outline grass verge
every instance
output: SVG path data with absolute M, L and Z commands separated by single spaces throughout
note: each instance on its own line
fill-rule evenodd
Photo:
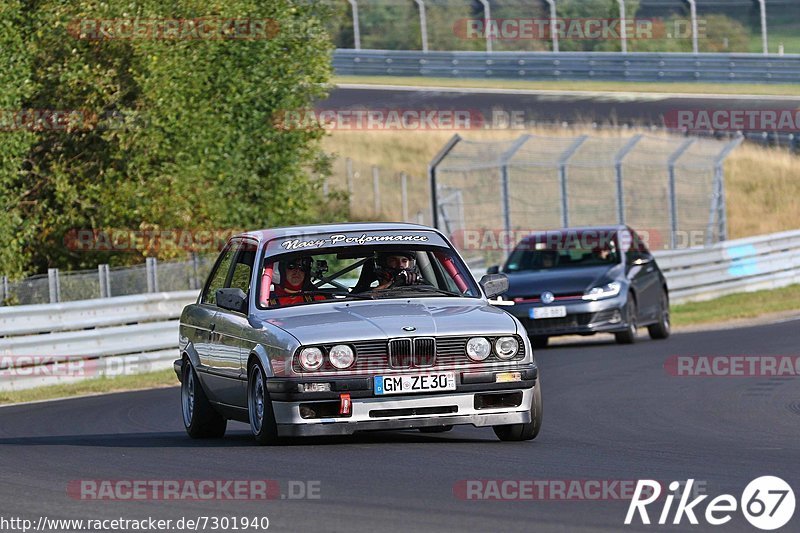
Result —
M 140 374 L 110 377 L 104 377 L 68 384 L 47 386 L 17 391 L 0 391 L 0 404 L 27 402 L 66 397 L 101 393 L 105 393 L 176 386 L 178 382 L 175 373 L 172 369 Z
M 795 284 L 784 288 L 734 294 L 707 301 L 688 303 L 671 306 L 671 315 L 672 323 L 677 326 L 682 326 L 721 322 L 738 319 L 754 318 L 766 314 L 796 310 L 800 310 L 800 284 Z
M 466 79 L 390 76 L 334 76 L 332 82 L 336 84 L 357 84 L 448 87 L 459 88 L 478 88 L 532 90 L 573 91 L 641 92 L 648 93 L 758 95 L 780 95 L 796 96 L 800 95 L 800 89 L 797 85 L 785 84 L 776 84 L 772 85 L 758 84 L 673 83 L 624 82 L 608 81 L 535 81 L 471 78 Z

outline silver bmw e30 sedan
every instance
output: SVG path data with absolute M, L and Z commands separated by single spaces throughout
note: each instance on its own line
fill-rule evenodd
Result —
M 456 250 L 442 233 L 426 226 L 395 223 L 352 223 L 281 228 L 247 232 L 231 237 L 220 254 L 196 302 L 184 308 L 180 321 L 180 359 L 173 364 L 181 384 L 182 416 L 187 433 L 193 438 L 223 437 L 229 419 L 248 423 L 258 444 L 276 444 L 284 437 L 352 434 L 359 431 L 418 429 L 423 432 L 444 432 L 461 423 L 492 428 L 500 440 L 517 441 L 535 439 L 541 426 L 542 403 L 539 373 L 525 329 L 517 319 L 488 300 L 507 291 L 509 282 L 503 274 L 486 275 L 478 285 Z

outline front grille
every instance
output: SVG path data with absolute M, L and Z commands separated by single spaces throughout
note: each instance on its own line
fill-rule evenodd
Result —
M 615 312 L 614 308 L 596 313 L 582 313 L 569 315 L 561 318 L 533 319 L 528 318 L 522 319 L 523 324 L 528 332 L 532 334 L 542 334 L 568 332 L 577 328 L 585 327 L 591 324 L 602 323 L 609 321 Z
M 466 345 L 469 337 L 459 336 L 457 337 L 432 337 L 400 338 L 387 340 L 373 340 L 348 342 L 356 351 L 356 361 L 353 367 L 342 371 L 335 368 L 326 361 L 318 371 L 311 373 L 304 371 L 300 365 L 297 356 L 293 357 L 292 366 L 294 372 L 302 374 L 335 373 L 374 374 L 382 371 L 394 369 L 427 368 L 433 369 L 475 363 L 466 356 Z M 516 337 L 520 343 L 520 350 L 514 360 L 522 359 L 525 355 L 524 344 L 521 338 Z M 492 355 L 485 363 L 495 363 L 500 361 Z M 327 353 L 333 345 L 322 345 L 323 350 Z M 493 343 L 498 335 L 487 336 Z

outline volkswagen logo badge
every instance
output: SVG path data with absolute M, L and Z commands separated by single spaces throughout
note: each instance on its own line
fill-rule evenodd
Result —
M 555 299 L 555 298 L 552 292 L 546 291 L 541 294 L 541 299 L 542 303 L 547 304 L 548 304 L 552 303 Z
M 412 326 L 406 326 L 402 328 L 404 330 L 402 331 L 411 332 L 416 331 L 416 327 Z

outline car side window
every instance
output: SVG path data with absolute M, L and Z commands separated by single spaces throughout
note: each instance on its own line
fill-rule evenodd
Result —
M 650 257 L 651 255 L 644 242 L 638 234 L 632 231 L 630 234 L 631 236 L 631 243 L 629 248 L 626 253 L 626 259 L 629 264 L 632 264 L 636 260 Z
M 232 288 L 240 288 L 246 295 L 249 292 L 253 267 L 255 262 L 256 248 L 255 244 L 245 240 L 241 245 L 237 251 L 230 282 L 228 286 Z
M 202 297 L 201 302 L 214 305 L 216 304 L 216 291 L 224 286 L 229 272 L 236 248 L 235 244 L 229 244 L 223 251 L 215 267 L 210 276 Z

